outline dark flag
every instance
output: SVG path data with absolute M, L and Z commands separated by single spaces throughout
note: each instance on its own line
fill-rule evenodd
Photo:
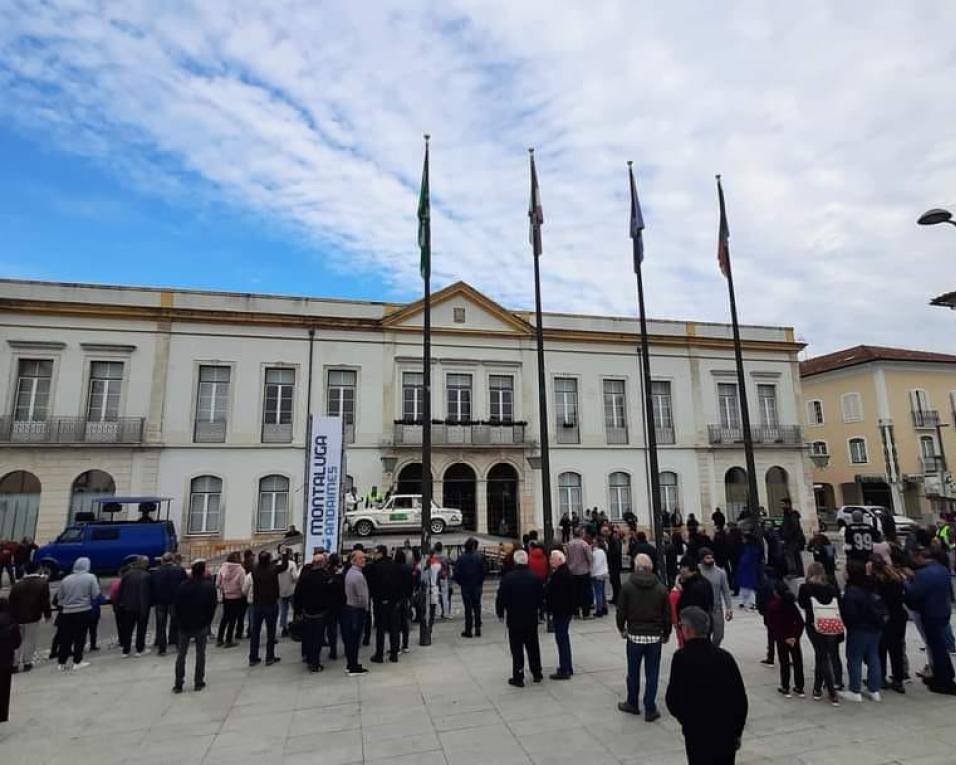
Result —
M 418 232 L 418 243 L 421 252 L 420 263 L 420 272 L 423 279 L 427 279 L 430 275 L 431 248 L 430 235 L 430 202 L 429 179 L 429 161 L 428 136 L 426 136 L 425 153 L 418 210 L 419 227 Z
M 724 196 L 720 179 L 720 175 L 716 176 L 717 181 L 720 215 L 718 245 L 718 261 L 721 271 L 725 278 L 729 276 L 730 270 L 729 237 L 729 227 L 727 221 Z
M 631 163 L 628 164 L 630 184 L 631 204 L 630 227 L 630 236 L 634 241 L 634 269 L 636 273 L 644 258 L 644 252 L 642 234 L 644 227 L 644 222 L 636 188 L 636 184 Z
M 530 228 L 529 233 L 529 240 L 533 247 L 533 252 L 534 256 L 538 256 L 542 254 L 542 248 L 541 227 L 543 223 L 543 212 L 540 199 L 540 195 L 533 153 L 533 149 L 530 149 L 530 158 L 531 188 L 530 196 L 529 211 Z

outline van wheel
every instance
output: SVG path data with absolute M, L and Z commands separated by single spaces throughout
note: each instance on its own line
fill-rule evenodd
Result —
M 374 526 L 369 520 L 360 520 L 355 525 L 355 533 L 361 537 L 368 537 L 374 532 Z
M 430 524 L 430 529 L 433 534 L 442 534 L 445 529 L 445 522 L 441 519 L 433 519 Z
M 40 564 L 39 572 L 50 581 L 57 581 L 59 578 L 59 570 L 56 563 L 50 561 L 46 561 Z

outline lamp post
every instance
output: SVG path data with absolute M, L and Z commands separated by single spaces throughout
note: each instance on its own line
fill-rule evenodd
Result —
M 939 208 L 935 208 L 924 212 L 917 220 L 917 224 L 926 226 L 947 223 L 956 227 L 956 221 L 953 220 L 953 213 L 948 210 Z

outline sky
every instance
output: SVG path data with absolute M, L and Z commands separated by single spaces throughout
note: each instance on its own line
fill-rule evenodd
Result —
M 327 2 L 4 0 L 0 10 L 0 276 L 394 300 L 419 298 L 416 211 L 424 132 L 431 133 L 433 286 L 463 279 L 512 309 L 533 308 L 532 258 L 528 241 L 528 146 L 534 146 L 544 212 L 542 283 L 544 310 L 635 315 L 636 305 L 628 225 L 627 160 L 634 160 L 645 223 L 645 289 L 651 317 L 729 321 L 726 284 L 716 263 L 717 208 L 714 175 L 723 174 L 741 322 L 792 326 L 814 355 L 865 342 L 956 353 L 956 314 L 927 304 L 937 294 L 956 289 L 956 227 L 917 227 L 914 220 L 929 207 L 956 207 L 956 5 L 946 2 L 580 3 L 522 0 Z

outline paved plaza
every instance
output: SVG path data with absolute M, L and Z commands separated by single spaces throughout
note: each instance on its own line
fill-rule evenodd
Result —
M 282 640 L 277 651 L 284 661 L 273 667 L 248 668 L 245 641 L 239 649 L 209 649 L 206 691 L 171 694 L 174 655 L 123 660 L 115 646 L 93 655 L 89 669 L 63 675 L 48 661 L 29 674 L 15 676 L 11 722 L 0 727 L 0 761 L 17 765 L 109 765 L 134 761 L 139 765 L 243 765 L 247 763 L 321 764 L 449 765 L 538 763 L 588 765 L 684 763 L 682 738 L 675 720 L 666 713 L 653 724 L 615 710 L 624 690 L 624 644 L 610 618 L 575 622 L 571 628 L 576 676 L 569 682 L 547 681 L 518 690 L 506 684 L 511 665 L 504 628 L 491 614 L 491 588 L 486 589 L 484 638 L 476 640 L 461 639 L 461 617 L 436 624 L 433 646 L 414 649 L 396 665 L 369 665 L 367 648 L 361 654 L 371 672 L 363 678 L 346 678 L 341 658 L 318 674 L 309 674 L 298 660 L 299 645 Z M 905 697 L 888 692 L 883 703 L 843 704 L 839 709 L 808 699 L 785 699 L 776 694 L 778 672 L 759 665 L 766 638 L 758 615 L 737 611 L 725 644 L 739 660 L 750 698 L 750 713 L 739 763 L 901 763 L 949 765 L 956 761 L 956 698 L 935 696 L 914 681 Z M 546 673 L 553 670 L 555 658 L 553 639 L 540 630 Z M 912 627 L 908 645 L 914 670 L 924 662 Z M 675 644 L 665 647 L 661 698 Z M 104 610 L 101 632 L 112 635 L 112 615 Z

